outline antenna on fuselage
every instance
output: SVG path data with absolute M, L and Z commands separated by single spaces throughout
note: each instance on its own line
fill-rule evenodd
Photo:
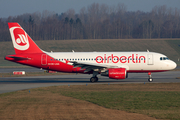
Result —
M 149 52 L 148 48 L 147 51 L 148 52 Z
M 74 53 L 74 50 L 71 51 Z

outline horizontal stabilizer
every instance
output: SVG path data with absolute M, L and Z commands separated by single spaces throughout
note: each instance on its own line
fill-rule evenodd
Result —
M 15 59 L 16 60 L 29 60 L 31 58 L 17 56 L 6 56 L 6 57 Z

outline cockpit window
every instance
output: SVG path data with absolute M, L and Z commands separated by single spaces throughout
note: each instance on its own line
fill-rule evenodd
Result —
M 160 60 L 169 60 L 169 58 L 165 57 L 160 57 Z

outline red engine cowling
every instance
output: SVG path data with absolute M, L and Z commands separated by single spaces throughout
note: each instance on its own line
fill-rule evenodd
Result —
M 109 78 L 116 79 L 124 79 L 128 76 L 126 76 L 127 73 L 125 68 L 112 68 L 108 69 L 108 74 Z

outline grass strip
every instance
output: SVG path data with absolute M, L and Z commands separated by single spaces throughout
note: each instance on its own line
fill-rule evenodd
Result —
M 180 110 L 180 92 L 172 92 L 164 91 L 159 92 L 153 91 L 155 92 L 145 91 L 147 92 L 139 91 L 107 91 L 105 92 L 72 92 L 64 93 L 63 95 L 76 98 L 77 99 L 79 99 L 91 102 L 98 105 L 103 106 L 107 108 L 121 110 L 125 111 L 132 112 L 149 115 L 152 117 L 154 117 L 160 119 L 180 119 L 180 114 L 179 116 Z M 164 113 L 161 112 L 163 111 Z M 163 115 L 158 115 L 161 114 Z
M 158 91 L 158 87 L 159 86 L 153 87 L 157 89 L 154 91 L 152 87 L 151 89 L 153 90 L 147 91 L 144 87 L 138 90 L 138 89 L 139 88 L 127 90 L 129 89 L 124 90 L 120 88 L 121 86 L 120 84 L 119 87 L 119 91 L 118 89 L 114 89 L 113 86 L 117 86 L 118 85 L 114 85 L 110 86 L 113 87 L 106 90 L 100 89 L 94 91 L 84 88 L 84 90 L 76 91 L 76 89 L 66 90 L 67 89 L 62 90 L 62 88 L 60 93 L 65 96 L 71 97 L 82 100 L 88 101 L 93 103 L 107 108 L 121 110 L 129 112 L 138 113 L 147 115 L 151 117 L 154 117 L 158 119 L 168 119 L 175 120 L 180 119 L 180 91 L 178 90 L 173 91 L 172 89 L 168 89 L 164 83 L 164 85 L 160 84 L 159 89 L 161 91 Z M 149 87 L 154 85 L 153 84 L 145 85 Z M 128 87 L 130 85 L 124 85 Z M 134 85 L 140 87 L 142 87 L 138 85 Z
M 42 88 L 31 89 L 31 93 L 27 93 L 30 91 L 28 90 L 17 92 L 1 94 L 0 97 L 1 104 L 0 109 L 2 112 L 8 105 L 8 108 L 16 104 L 20 105 L 23 103 L 27 109 L 34 105 L 42 104 L 44 107 L 52 103 L 52 102 L 58 104 L 61 99 L 56 100 L 56 96 L 65 96 L 72 97 L 78 99 L 87 101 L 107 108 L 121 110 L 134 113 L 138 113 L 143 114 L 159 119 L 163 119 L 180 120 L 180 83 L 167 83 L 151 84 L 153 83 L 147 84 L 118 84 L 113 85 L 109 84 L 103 85 L 89 85 L 65 86 L 54 86 L 50 87 Z M 49 100 L 53 94 L 53 101 Z M 16 108 L 13 107 L 12 111 Z M 41 97 L 39 96 L 43 96 L 43 100 Z M 47 95 L 45 94 L 50 93 Z

